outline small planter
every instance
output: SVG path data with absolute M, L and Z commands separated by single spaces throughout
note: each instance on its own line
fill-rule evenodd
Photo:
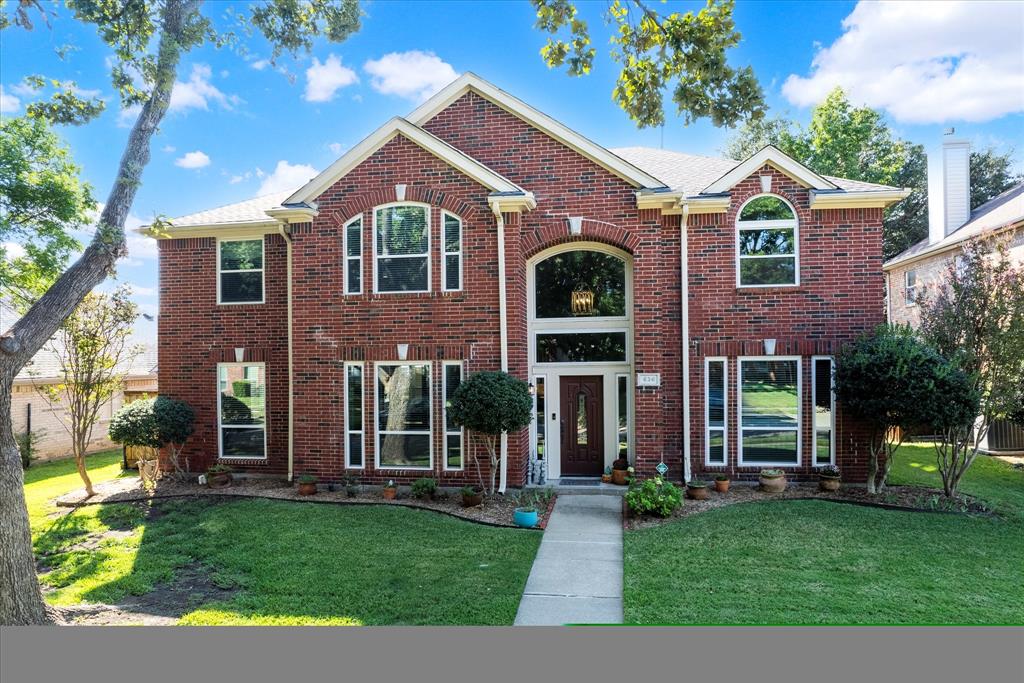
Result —
M 317 492 L 317 480 L 314 476 L 304 475 L 297 478 L 297 485 L 298 495 L 305 496 L 315 495 Z
M 394 500 L 397 495 L 397 487 L 385 487 L 383 490 L 383 498 L 386 500 Z
M 627 469 L 613 469 L 611 477 L 612 483 L 616 485 L 623 486 L 627 485 L 628 473 Z
M 532 528 L 536 527 L 539 519 L 538 512 L 535 508 L 516 508 L 514 511 L 513 520 L 516 525 L 523 528 Z
M 602 483 L 612 483 L 612 474 L 608 473 L 610 474 L 602 474 L 602 475 L 601 479 Z
M 709 497 L 709 490 L 705 482 L 697 481 L 693 481 L 688 483 L 687 484 L 687 497 L 693 500 L 707 500 Z
M 209 488 L 216 489 L 229 487 L 233 481 L 233 476 L 230 472 L 222 471 L 216 472 L 207 472 L 207 484 Z
M 836 491 L 840 489 L 841 481 L 839 477 L 831 477 L 821 476 L 819 479 L 819 489 L 822 491 Z
M 728 493 L 731 481 L 727 478 L 721 479 L 716 478 L 714 481 L 714 487 L 717 493 Z
M 760 472 L 759 481 L 761 490 L 770 493 L 779 493 L 784 492 L 788 484 L 784 472 L 780 470 L 767 469 Z
M 462 507 L 473 507 L 481 505 L 483 501 L 483 489 L 478 486 L 467 486 L 462 489 Z

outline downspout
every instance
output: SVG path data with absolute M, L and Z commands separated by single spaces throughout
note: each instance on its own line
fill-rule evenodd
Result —
M 293 247 L 292 238 L 288 230 L 287 222 L 280 222 L 279 227 L 279 232 L 286 242 L 286 260 L 287 324 L 287 350 L 288 372 L 288 441 L 287 445 L 288 459 L 288 482 L 293 481 L 294 465 L 294 441 L 293 437 L 294 415 L 293 366 L 292 277 L 292 251 Z
M 506 272 L 504 219 L 498 201 L 491 205 L 496 218 L 498 258 L 499 312 L 500 317 L 499 324 L 501 369 L 504 372 L 508 373 L 507 293 L 506 288 Z M 507 487 L 507 467 L 508 445 L 507 433 L 503 432 L 500 439 L 500 478 L 498 491 L 504 495 Z
M 690 380 L 689 337 L 688 274 L 688 226 L 689 206 L 686 200 L 682 201 L 680 268 L 681 284 L 682 356 L 683 418 L 684 425 L 683 434 L 683 479 L 688 482 L 691 478 L 691 443 Z

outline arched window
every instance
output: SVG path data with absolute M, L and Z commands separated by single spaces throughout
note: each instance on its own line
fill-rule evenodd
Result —
M 742 206 L 737 219 L 737 282 L 740 287 L 755 287 L 795 285 L 799 283 L 798 242 L 798 224 L 795 211 L 789 203 L 776 195 L 760 195 L 749 200 Z

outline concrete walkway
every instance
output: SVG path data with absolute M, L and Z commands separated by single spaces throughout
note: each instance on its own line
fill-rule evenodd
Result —
M 515 621 L 515 625 L 559 625 L 571 623 L 621 623 L 623 618 L 622 589 L 623 575 L 621 497 L 602 495 L 559 495 L 547 526 L 524 592 Z

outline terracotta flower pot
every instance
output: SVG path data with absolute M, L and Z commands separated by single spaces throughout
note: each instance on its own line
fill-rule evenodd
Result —
M 785 474 L 773 476 L 767 476 L 763 474 L 759 476 L 760 487 L 762 491 L 770 493 L 780 493 L 786 490 L 787 484 Z
M 835 491 L 839 490 L 841 482 L 840 477 L 831 477 L 820 475 L 819 478 L 819 489 L 822 491 Z
M 616 485 L 624 486 L 627 485 L 628 471 L 626 470 L 613 469 L 611 477 L 612 477 L 612 482 Z
M 730 480 L 715 480 L 714 485 L 716 492 L 721 493 L 727 493 L 729 489 L 730 485 Z
M 612 475 L 610 474 L 602 474 L 601 479 L 602 483 L 611 483 L 612 481 Z
M 224 472 L 220 473 L 207 474 L 207 484 L 209 488 L 224 488 L 230 486 L 233 480 L 232 474 L 229 472 Z
M 298 483 L 298 494 L 303 496 L 307 496 L 316 494 L 318 489 L 315 481 L 310 483 Z
M 709 490 L 706 486 L 694 487 L 687 485 L 687 497 L 693 500 L 707 500 L 709 497 Z
M 483 489 L 479 487 L 473 487 L 473 493 L 462 492 L 462 507 L 473 507 L 481 505 L 483 501 Z
M 397 488 L 383 488 L 383 498 L 386 500 L 395 500 L 397 493 Z

